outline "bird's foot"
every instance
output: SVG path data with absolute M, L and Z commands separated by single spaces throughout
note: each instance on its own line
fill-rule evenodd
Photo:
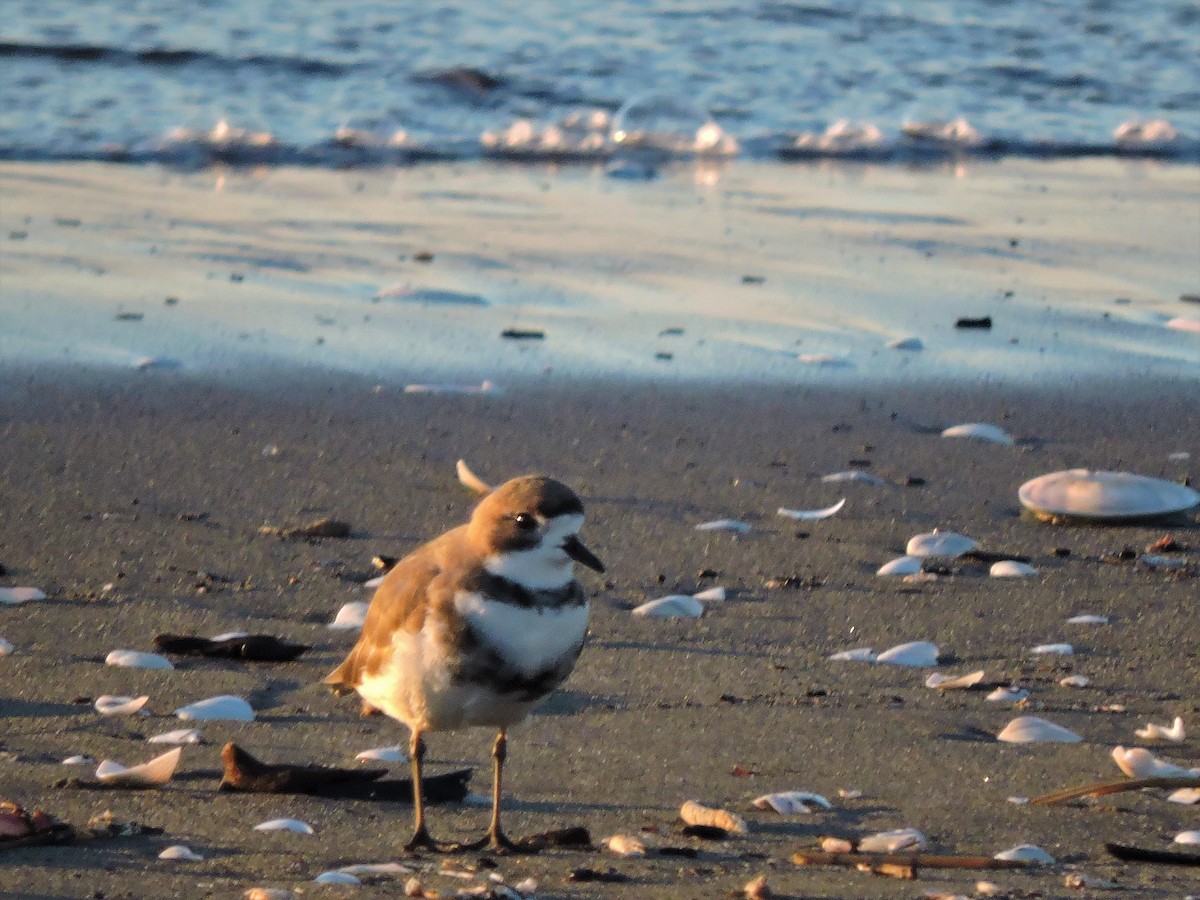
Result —
M 435 853 L 445 853 L 456 852 L 459 845 L 450 843 L 446 843 L 435 840 L 423 826 L 414 833 L 412 837 L 404 846 L 403 850 L 409 854 L 423 850 Z
M 514 841 L 507 837 L 502 830 L 489 831 L 483 838 L 476 841 L 459 845 L 455 849 L 467 852 L 486 850 L 499 854 L 530 854 L 539 852 L 542 848 L 541 842 L 520 840 Z

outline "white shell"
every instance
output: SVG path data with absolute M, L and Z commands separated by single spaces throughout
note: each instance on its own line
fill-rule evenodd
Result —
M 479 477 L 469 468 L 464 460 L 459 459 L 456 464 L 456 471 L 459 481 L 467 488 L 480 494 L 487 494 L 491 492 L 493 488 Z
M 243 896 L 245 900 L 290 900 L 294 896 L 289 890 L 278 888 L 268 888 L 256 887 L 247 890 Z
M 725 588 L 720 586 L 714 586 L 714 587 L 698 592 L 692 595 L 694 600 L 707 602 L 718 601 L 725 601 L 727 594 Z
M 1176 743 L 1181 743 L 1187 738 L 1182 717 L 1176 716 L 1171 726 L 1167 726 L 1148 723 L 1144 729 L 1138 729 L 1135 733 L 1138 737 L 1148 740 L 1164 740 Z
M 1035 716 L 1022 716 L 1014 719 L 996 736 L 999 741 L 1014 743 L 1070 743 L 1079 742 L 1083 739 L 1077 734 L 1067 729 Z
M 133 650 L 122 649 L 112 651 L 106 656 L 105 663 L 110 666 L 121 667 L 151 669 L 174 669 L 174 665 L 166 658 L 157 654 Z
M 363 626 L 370 603 L 366 601 L 352 601 L 343 605 L 338 611 L 333 621 L 327 626 L 332 629 L 343 630 L 360 630 Z
M 228 632 L 224 632 L 213 636 L 209 639 L 214 642 L 220 642 L 240 638 L 247 637 L 249 633 L 244 631 L 232 631 Z
M 1031 863 L 1052 865 L 1056 863 L 1055 858 L 1039 847 L 1029 844 L 1022 844 L 995 854 L 994 858 L 998 860 L 1019 861 Z
M 1070 617 L 1066 620 L 1067 624 L 1107 625 L 1110 621 L 1108 616 L 1092 614 L 1081 614 Z
M 605 844 L 611 852 L 623 857 L 644 857 L 646 853 L 645 845 L 638 839 L 630 836 L 617 834 L 610 837 Z
M 255 831 L 288 831 L 296 833 L 310 835 L 314 833 L 312 826 L 300 820 L 289 818 L 281 818 L 265 821 L 254 826 Z
M 942 433 L 942 437 L 966 438 L 1008 446 L 1012 446 L 1015 442 L 1010 434 L 994 424 L 982 423 L 966 423 L 946 428 Z
M 832 809 L 832 804 L 824 796 L 810 792 L 798 791 L 790 791 L 763 795 L 753 800 L 753 804 L 756 808 L 764 810 L 772 810 L 783 815 L 806 814 L 813 812 L 812 804 L 828 809 Z
M 1173 839 L 1174 843 L 1189 845 L 1200 845 L 1200 830 L 1191 830 L 1178 833 Z
M 776 511 L 778 515 L 795 520 L 814 521 L 828 518 L 834 515 L 844 507 L 846 501 L 843 497 L 836 503 L 826 508 L 809 510 L 799 509 L 792 509 L 781 507 Z
M 102 715 L 131 715 L 141 710 L 150 698 L 146 695 L 135 698 L 123 696 L 109 695 L 102 695 L 94 701 L 94 709 Z
M 1175 330 L 1200 333 L 1200 318 L 1182 316 L 1172 318 L 1165 323 L 1165 327 Z
M 93 763 L 94 759 L 86 755 L 78 754 L 67 758 L 62 761 L 62 765 L 88 765 Z
M 205 857 L 196 853 L 185 845 L 173 845 L 166 848 L 158 854 L 158 858 L 166 860 L 193 861 L 203 861 Z
M 102 760 L 96 771 L 96 778 L 103 783 L 112 785 L 140 787 L 161 784 L 170 780 L 179 762 L 183 748 L 175 748 L 145 763 L 130 768 L 110 760 Z
M 336 870 L 324 871 L 315 878 L 314 882 L 320 884 L 357 885 L 362 885 L 361 879 L 354 875 L 343 871 Z
M 1119 768 L 1130 778 L 1167 777 L 1185 777 L 1195 774 L 1200 770 L 1191 770 L 1162 760 L 1144 748 L 1126 748 L 1119 746 L 1112 750 L 1112 757 Z
M 978 670 L 962 676 L 951 676 L 940 673 L 932 673 L 925 682 L 926 687 L 940 690 L 967 689 L 979 684 L 985 678 L 985 670 Z
M 941 557 L 958 557 L 974 549 L 978 545 L 974 540 L 966 536 L 953 532 L 944 532 L 937 529 L 931 532 L 917 535 L 910 539 L 906 547 L 906 555 L 920 557 L 936 556 Z
M 368 863 L 352 864 L 340 867 L 336 870 L 354 875 L 389 875 L 410 874 L 416 870 L 396 862 L 387 863 Z
M 1152 568 L 1167 569 L 1183 569 L 1187 564 L 1184 558 L 1159 554 L 1155 554 L 1143 553 L 1138 557 L 1137 562 L 1142 565 Z
M 1067 656 L 1074 655 L 1073 646 L 1068 643 L 1050 643 L 1033 646 L 1028 652 L 1035 655 L 1060 655 Z
M 400 762 L 409 760 L 406 753 L 400 746 L 387 746 L 365 750 L 356 754 L 355 759 L 359 761 Z
M 858 848 L 862 852 L 879 852 L 892 853 L 904 850 L 919 850 L 925 848 L 928 843 L 927 838 L 918 830 L 911 828 L 906 828 L 876 833 L 863 838 L 859 842 Z
M 0 657 L 7 656 L 13 652 L 14 646 L 8 641 L 0 637 Z
M 989 570 L 989 576 L 994 577 L 1024 577 L 1036 575 L 1038 570 L 1028 564 L 1013 560 L 1001 560 L 993 564 Z
M 484 380 L 479 385 L 469 384 L 436 383 L 432 384 L 413 383 L 405 386 L 404 393 L 414 394 L 489 395 L 502 394 L 502 389 L 489 380 Z
M 1086 676 L 1082 675 L 1072 675 L 1062 678 L 1059 682 L 1060 686 L 1078 688 L 1086 687 L 1090 683 L 1090 679 Z
M 1200 788 L 1180 788 L 1168 795 L 1166 799 L 1171 802 L 1187 805 L 1194 805 L 1200 803 Z
M 890 349 L 913 351 L 918 351 L 924 349 L 924 345 L 920 338 L 916 337 L 907 337 L 894 340 L 885 345 Z
M 213 720 L 254 721 L 254 712 L 248 702 L 241 698 L 230 695 L 219 695 L 184 706 L 174 711 L 174 715 L 183 720 Z
M 149 738 L 146 742 L 153 743 L 185 745 L 192 745 L 201 743 L 201 733 L 198 729 L 186 728 L 169 731 Z
M 745 533 L 751 531 L 751 526 L 747 523 L 741 521 L 730 519 L 720 519 L 702 523 L 695 526 L 695 530 L 700 531 L 723 530 L 730 531 L 736 533 Z
M 699 618 L 704 612 L 704 605 L 692 597 L 684 595 L 669 595 L 642 604 L 632 610 L 633 615 L 648 617 L 672 617 Z
M 922 569 L 922 561 L 919 557 L 912 555 L 906 555 L 892 560 L 880 567 L 876 572 L 876 576 L 904 576 L 918 574 Z
M 1124 472 L 1073 469 L 1047 474 L 1026 482 L 1018 489 L 1018 498 L 1025 507 L 1044 517 L 1060 517 L 1105 520 L 1137 519 L 1186 511 L 1200 504 L 1200 494 L 1188 487 L 1161 479 Z
M 992 702 L 1018 702 L 1028 697 L 1030 693 L 1027 689 L 1021 688 L 1014 685 L 1007 687 L 997 687 L 987 695 L 986 700 Z
M 47 595 L 39 589 L 31 587 L 0 587 L 0 604 L 14 605 L 32 601 L 46 599 Z
M 810 354 L 801 354 L 797 356 L 798 361 L 803 364 L 830 367 L 850 367 L 852 364 L 848 358 L 830 353 L 814 353 Z
M 378 588 L 385 578 L 386 573 L 383 575 L 379 575 L 365 581 L 362 585 L 364 589 L 373 589 Z M 335 627 L 331 625 L 330 627 Z
M 826 474 L 820 478 L 821 482 L 828 483 L 858 482 L 874 486 L 883 486 L 887 483 L 885 479 L 872 473 L 861 470 L 849 470 Z
M 891 648 L 879 654 L 875 661 L 879 663 L 917 667 L 923 667 L 936 666 L 939 651 L 937 646 L 930 642 L 918 641 L 901 644 Z
M 872 662 L 876 662 L 876 656 L 872 648 L 868 648 L 864 647 L 838 652 L 829 656 L 830 661 L 851 661 Z

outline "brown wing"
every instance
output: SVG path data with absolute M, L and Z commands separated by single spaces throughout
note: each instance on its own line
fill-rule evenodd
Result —
M 323 680 L 339 694 L 356 690 L 364 673 L 372 673 L 385 663 L 391 652 L 393 634 L 399 628 L 414 634 L 423 627 L 427 606 L 427 590 L 431 582 L 442 570 L 441 547 L 460 529 L 456 529 L 419 548 L 396 565 L 384 578 L 373 597 L 359 639 L 345 660 Z

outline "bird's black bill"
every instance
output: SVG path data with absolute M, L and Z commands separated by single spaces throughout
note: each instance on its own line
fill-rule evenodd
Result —
M 603 563 L 575 536 L 569 536 L 561 546 L 565 553 L 573 560 L 601 573 L 605 571 Z

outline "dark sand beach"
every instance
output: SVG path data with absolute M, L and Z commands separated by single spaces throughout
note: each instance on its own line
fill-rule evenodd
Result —
M 1167 803 L 1156 790 L 1044 808 L 1007 801 L 1120 775 L 1109 754 L 1149 721 L 1200 727 L 1199 533 L 1194 518 L 1165 526 L 1057 527 L 1020 517 L 1016 487 L 1040 473 L 1079 465 L 1193 479 L 1200 454 L 1200 407 L 1191 375 L 1023 386 L 983 380 L 862 385 L 680 385 L 526 378 L 497 396 L 406 395 L 403 382 L 280 368 L 247 386 L 165 371 L 65 369 L 20 365 L 0 376 L 1 584 L 40 586 L 49 599 L 0 609 L 0 635 L 16 648 L 0 661 L 0 796 L 79 825 L 101 811 L 163 829 L 163 833 L 0 854 L 0 895 L 43 898 L 237 896 L 253 886 L 285 887 L 305 896 L 395 897 L 407 875 L 353 888 L 310 884 L 316 874 L 343 864 L 401 859 L 412 810 L 395 804 L 217 792 L 221 746 L 231 739 L 268 761 L 351 765 L 358 750 L 404 741 L 404 728 L 333 697 L 318 683 L 354 640 L 325 626 L 344 602 L 361 598 L 374 554 L 400 555 L 465 518 L 473 501 L 453 475 L 459 457 L 492 482 L 529 470 L 550 473 L 574 486 L 587 505 L 584 539 L 609 565 L 606 576 L 584 576 L 593 611 L 590 638 L 574 675 L 510 741 L 506 809 L 515 835 L 583 824 L 599 849 L 610 834 L 640 835 L 653 851 L 641 860 L 576 849 L 500 858 L 474 853 L 444 864 L 478 869 L 470 880 L 437 873 L 442 859 L 410 859 L 425 887 L 449 895 L 498 872 L 509 885 L 534 877 L 539 897 L 726 898 L 759 874 L 784 898 L 916 898 L 933 889 L 971 896 L 981 876 L 1010 897 L 1078 897 L 1062 883 L 1068 870 L 1118 882 L 1130 897 L 1177 898 L 1198 891 L 1193 869 L 1118 863 L 1103 852 L 1105 840 L 1169 850 L 1174 833 L 1197 826 L 1196 807 Z M 859 834 L 905 827 L 921 829 L 936 851 L 991 854 L 1025 842 L 1045 848 L 1060 864 L 1026 872 L 923 872 L 915 883 L 790 863 L 821 834 Z M 1010 746 L 991 738 L 1019 711 L 970 691 L 940 694 L 923 686 L 929 670 L 827 660 L 837 650 L 933 640 L 949 673 L 983 670 L 1032 689 L 1028 711 L 1079 732 L 1082 743 Z M 144 792 L 53 785 L 94 770 L 60 765 L 74 753 L 139 763 L 164 750 L 145 738 L 181 726 L 172 709 L 223 692 L 250 699 L 257 721 L 199 723 L 205 743 L 187 748 L 173 781 Z M 158 632 L 214 634 L 240 628 L 313 645 L 296 663 L 274 664 L 185 659 L 165 673 L 104 666 L 115 648 L 149 649 Z M 1029 556 L 1038 576 L 989 579 L 986 564 L 961 561 L 936 580 L 912 585 L 874 575 L 914 534 L 938 527 L 972 535 L 985 549 Z M 432 771 L 474 766 L 473 793 L 488 793 L 489 731 L 432 735 Z M 679 805 L 690 798 L 735 811 L 750 821 L 750 834 L 712 843 L 675 835 Z M 628 610 L 647 599 L 716 585 L 729 591 L 697 620 L 643 619 Z M 1128 547 L 1138 551 L 1170 532 L 1185 548 L 1180 572 L 1102 560 Z M 790 818 L 752 808 L 753 797 L 792 789 L 826 795 L 834 809 Z M 456 804 L 430 810 L 435 834 L 467 839 L 486 827 L 486 809 Z M 325 515 L 350 522 L 350 538 L 305 540 L 260 533 L 261 525 L 297 525 Z M 998 423 L 1019 438 L 1014 448 L 940 437 L 934 429 L 972 420 Z M 151 717 L 102 718 L 91 709 L 96 695 L 146 693 Z M 823 522 L 795 522 L 776 516 L 776 507 L 823 508 L 844 496 L 846 508 Z M 818 476 L 858 465 L 887 479 L 887 486 L 821 483 Z M 315 835 L 254 832 L 253 824 L 284 815 L 310 822 Z M 1197 740 L 1152 750 L 1181 765 L 1200 765 Z M 695 531 L 695 524 L 724 517 L 746 521 L 747 535 Z M 204 856 L 204 862 L 163 862 L 157 852 L 181 842 Z M 1032 657 L 1028 648 L 1057 640 L 1075 645 L 1072 657 Z M 620 876 L 603 885 L 569 880 L 582 867 Z M 1110 616 L 1108 626 L 1066 625 L 1079 612 Z M 1084 689 L 1058 686 L 1067 673 L 1092 679 Z M 660 846 L 694 848 L 694 858 L 653 853 Z

